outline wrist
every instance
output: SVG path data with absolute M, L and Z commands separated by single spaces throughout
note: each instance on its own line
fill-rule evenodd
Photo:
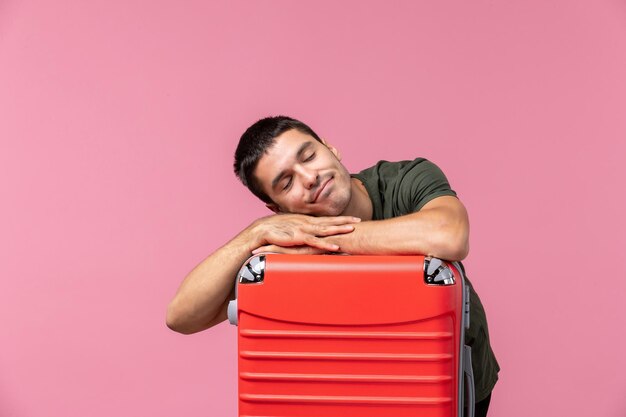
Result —
M 367 240 L 368 236 L 363 229 L 365 224 L 359 223 L 354 225 L 354 229 L 352 232 L 333 236 L 333 240 L 332 243 L 339 245 L 341 253 L 342 252 L 358 255 L 371 254 L 368 250 Z
M 239 244 L 246 248 L 247 251 L 251 253 L 255 249 L 265 244 L 262 238 L 262 232 L 260 223 L 256 221 L 242 231 L 238 237 L 239 239 Z

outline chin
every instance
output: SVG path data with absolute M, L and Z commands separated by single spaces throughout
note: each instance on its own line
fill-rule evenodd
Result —
M 325 214 L 328 216 L 338 216 L 343 215 L 350 201 L 351 196 L 349 192 L 339 198 L 338 200 L 334 201 L 332 205 L 326 210 L 330 214 Z
M 340 216 L 343 211 L 344 210 L 339 209 L 331 208 L 330 209 L 324 210 L 319 214 L 315 214 L 318 216 Z
M 330 204 L 332 205 L 326 206 L 318 207 L 308 212 L 309 213 L 299 212 L 302 214 L 306 214 L 319 217 L 326 216 L 339 216 L 345 209 L 344 205 Z

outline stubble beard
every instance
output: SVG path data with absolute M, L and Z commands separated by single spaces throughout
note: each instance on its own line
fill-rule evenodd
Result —
M 347 208 L 351 200 L 351 195 L 352 191 L 351 186 L 351 180 L 349 175 L 346 170 L 346 173 L 341 173 L 343 177 L 347 179 L 347 184 L 339 188 L 337 182 L 335 184 L 335 188 L 330 196 L 332 200 L 328 209 L 326 213 L 322 214 L 325 216 L 338 216 L 342 215 Z M 335 181 L 338 179 L 336 175 Z

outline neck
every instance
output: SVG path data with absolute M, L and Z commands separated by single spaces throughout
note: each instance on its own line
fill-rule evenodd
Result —
M 351 177 L 351 199 L 343 213 L 340 215 L 358 217 L 365 221 L 373 219 L 373 207 L 366 189 L 360 180 Z

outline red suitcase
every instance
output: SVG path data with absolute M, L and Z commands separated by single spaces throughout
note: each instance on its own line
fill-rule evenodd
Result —
M 229 321 L 238 325 L 239 367 L 239 417 L 288 417 L 335 416 L 340 417 L 473 416 L 473 380 L 470 350 L 464 343 L 464 330 L 469 324 L 469 292 L 464 283 L 461 266 L 422 256 L 353 256 L 264 254 L 251 257 L 240 270 L 237 279 L 237 297 L 229 306 Z M 470 406 L 464 409 L 464 396 Z

